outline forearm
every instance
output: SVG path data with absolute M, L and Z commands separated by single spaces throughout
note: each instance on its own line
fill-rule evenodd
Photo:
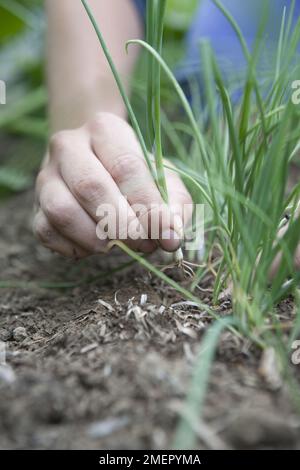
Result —
M 49 94 L 49 108 L 51 131 L 78 127 L 88 120 L 94 114 L 99 111 L 108 111 L 126 118 L 126 111 L 95 33 L 82 5 L 80 0 L 46 0 L 48 23 L 47 58 L 47 70 Z M 137 49 L 132 47 L 130 52 L 126 55 L 125 43 L 128 39 L 141 36 L 141 25 L 137 14 L 131 0 L 89 0 L 90 5 L 109 48 L 110 52 L 128 90 L 130 79 L 137 56 Z

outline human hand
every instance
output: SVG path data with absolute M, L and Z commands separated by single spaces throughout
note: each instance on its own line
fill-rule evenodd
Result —
M 191 198 L 180 178 L 174 171 L 166 170 L 166 175 L 169 197 L 174 211 L 164 204 L 146 163 L 137 139 L 130 125 L 122 119 L 110 113 L 99 113 L 91 121 L 78 129 L 58 132 L 51 139 L 47 156 L 36 182 L 36 199 L 37 211 L 34 218 L 34 231 L 37 237 L 46 247 L 67 257 L 80 258 L 106 251 L 109 240 L 99 239 L 99 225 L 99 208 L 109 204 L 113 206 L 121 223 L 116 238 L 122 238 L 129 247 L 139 252 L 150 253 L 160 246 L 167 251 L 174 251 L 179 247 L 183 229 L 182 222 L 183 214 L 182 209 L 185 204 L 192 204 Z M 157 219 L 157 210 L 150 206 L 159 207 L 159 232 L 157 237 L 150 239 L 151 224 Z M 144 235 L 134 240 L 128 231 L 129 225 L 137 228 L 137 232 Z M 138 212 L 133 209 L 136 204 L 142 205 L 146 209 Z M 123 213 L 127 213 L 126 220 L 122 217 Z

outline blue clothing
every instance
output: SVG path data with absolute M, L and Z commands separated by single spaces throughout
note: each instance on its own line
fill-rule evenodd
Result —
M 242 50 L 236 35 L 228 21 L 222 13 L 211 0 L 200 0 L 197 12 L 186 37 L 186 44 L 187 48 L 185 60 L 179 66 L 177 72 L 178 79 L 183 81 L 197 72 L 201 72 L 199 41 L 204 38 L 209 40 L 223 72 L 231 75 L 243 69 L 246 63 Z M 232 15 L 237 22 L 249 47 L 253 45 L 264 9 L 264 0 L 222 0 L 222 4 Z M 287 19 L 293 0 L 270 0 L 270 8 L 268 21 L 265 28 L 263 45 L 265 52 L 262 65 L 265 69 L 274 56 L 278 42 L 283 12 L 286 5 L 287 9 L 286 16 Z M 146 0 L 134 0 L 137 7 L 142 15 L 145 15 Z M 294 25 L 300 15 L 300 0 L 296 0 L 293 21 Z

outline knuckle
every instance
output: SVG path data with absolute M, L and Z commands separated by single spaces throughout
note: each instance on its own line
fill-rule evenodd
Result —
M 116 118 L 113 114 L 106 112 L 97 112 L 94 116 L 91 121 L 91 129 L 97 132 L 103 132 L 103 128 L 104 129 L 109 125 L 111 125 L 111 121 Z
M 54 225 L 62 229 L 67 228 L 72 224 L 74 219 L 75 213 L 73 206 L 69 204 L 69 205 L 64 202 L 53 199 L 50 199 L 44 204 L 43 209 L 45 214 Z
M 96 199 L 98 199 L 103 195 L 103 191 L 101 182 L 97 178 L 90 176 L 80 178 L 74 184 L 74 194 L 76 198 L 83 202 L 92 202 Z
M 89 129 L 92 136 L 97 137 L 101 135 L 109 137 L 115 134 L 122 134 L 126 135 L 128 139 L 136 141 L 135 133 L 129 123 L 122 118 L 113 113 L 107 112 L 97 112 L 93 117 L 89 123 Z
M 70 148 L 71 142 L 70 144 L 70 140 L 72 136 L 72 132 L 71 131 L 67 131 L 63 130 L 65 131 L 60 131 L 56 133 L 52 136 L 50 140 L 49 145 L 50 154 L 54 153 L 59 153 L 64 151 L 69 148 Z
M 124 153 L 115 158 L 110 171 L 111 175 L 115 181 L 122 182 L 120 181 L 126 180 L 135 174 L 141 174 L 145 172 L 146 166 L 144 160 L 140 157 L 136 155 L 130 153 Z
M 45 245 L 50 245 L 55 236 L 55 234 L 53 230 L 49 224 L 45 219 L 38 216 L 37 215 L 34 221 L 33 228 L 33 230 L 35 235 L 38 240 Z

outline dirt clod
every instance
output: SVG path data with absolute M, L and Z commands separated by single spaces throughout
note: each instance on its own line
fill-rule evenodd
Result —
M 5 342 L 10 340 L 12 337 L 12 333 L 8 330 L 4 328 L 0 328 L 0 341 L 1 341 Z
M 20 342 L 27 338 L 27 332 L 26 328 L 20 326 L 20 327 L 15 328 L 12 333 L 13 339 L 18 342 Z

